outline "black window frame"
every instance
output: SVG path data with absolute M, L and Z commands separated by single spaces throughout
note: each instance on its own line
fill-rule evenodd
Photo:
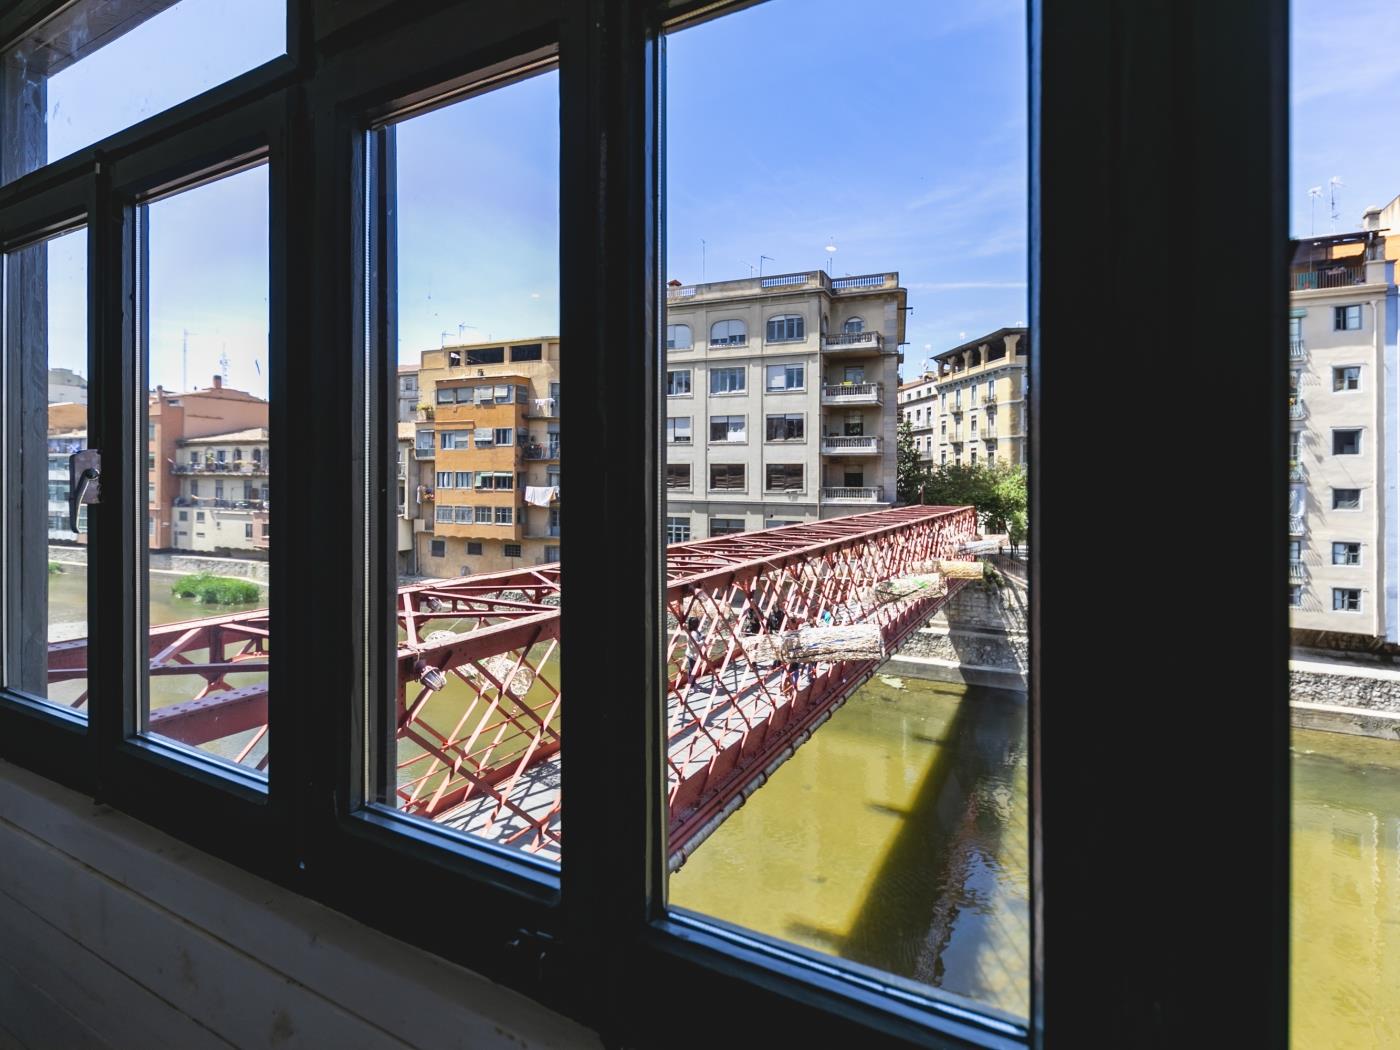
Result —
M 563 677 L 587 680 L 589 654 L 607 649 L 632 671 L 607 720 L 571 722 L 569 747 L 590 758 L 565 768 L 571 842 L 558 877 L 357 809 L 351 757 L 365 730 L 357 706 L 366 651 L 329 666 L 278 665 L 270 702 L 279 744 L 266 789 L 128 738 L 138 628 L 125 612 L 130 590 L 106 587 L 92 604 L 94 673 L 101 676 L 86 725 L 11 693 L 0 694 L 0 756 L 123 810 L 200 848 L 565 1011 L 620 1042 L 712 1042 L 738 1014 L 759 1018 L 744 1035 L 858 1045 L 1024 1045 L 977 1014 L 823 967 L 750 934 L 666 909 L 661 745 L 662 549 L 665 534 L 662 148 L 665 27 L 727 13 L 701 0 L 565 0 L 413 6 L 389 0 L 288 0 L 288 54 L 0 188 L 0 243 L 15 244 L 75 209 L 88 217 L 92 431 L 104 453 L 104 490 L 92 552 L 120 579 L 134 580 L 144 539 L 137 499 L 140 404 L 129 302 L 136 267 L 132 195 L 263 149 L 270 161 L 270 326 L 274 343 L 309 348 L 271 363 L 272 432 L 325 469 L 283 486 L 279 510 L 317 530 L 281 529 L 272 556 L 274 624 L 307 623 L 306 647 L 337 652 L 392 582 L 393 429 L 396 371 L 384 353 L 366 360 L 365 330 L 385 331 L 390 273 L 365 272 L 365 216 L 390 189 L 368 175 L 367 120 L 515 70 L 523 57 L 559 52 L 561 123 L 561 341 L 601 350 L 561 357 L 561 373 L 580 391 L 567 424 L 587 433 L 617 486 L 571 529 L 580 544 L 623 557 L 570 564 L 571 585 L 592 596 L 584 615 L 566 618 Z M 1223 1045 L 1284 1045 L 1287 1019 L 1288 788 L 1286 691 L 1285 383 L 1287 47 L 1286 12 L 1273 3 L 1146 5 L 1030 0 L 1031 138 L 1031 415 L 1038 460 L 1031 477 L 1032 974 L 1031 1044 L 1042 1046 L 1166 1044 L 1202 1034 Z M 1104 724 L 1101 703 L 1041 703 L 1083 688 L 1081 617 L 1068 614 L 1082 588 L 1083 521 L 1047 494 L 1073 488 L 1077 457 L 1110 424 L 1141 434 L 1147 458 L 1170 463 L 1179 453 L 1179 406 L 1170 390 L 1121 399 L 1118 376 L 1040 369 L 1042 354 L 1076 347 L 1087 315 L 1109 330 L 1137 331 L 1143 354 L 1170 360 L 1178 330 L 1231 330 L 1231 349 L 1212 363 L 1244 420 L 1238 452 L 1270 469 L 1195 478 L 1196 501 L 1235 508 L 1236 526 L 1259 541 L 1237 548 L 1232 573 L 1255 616 L 1203 604 L 1190 588 L 1157 589 L 1127 617 L 1095 617 L 1100 689 L 1135 682 L 1143 693 Z M 1149 487 L 1121 493 L 1117 514 L 1135 523 L 1135 544 L 1173 559 L 1215 559 L 1210 530 L 1186 537 Z M 1169 637 L 1182 621 L 1257 655 L 1200 680 L 1189 660 L 1154 663 L 1144 683 L 1143 635 Z M 1213 733 L 1197 740 L 1194 764 L 1220 774 L 1181 778 L 1179 747 L 1160 727 L 1160 703 L 1187 693 L 1213 704 Z M 1230 282 L 1179 282 L 1180 262 L 1226 229 L 1252 252 Z M 425 924 L 370 887 L 395 884 L 432 899 L 471 897 L 473 924 Z M 11 41 L 59 5 L 33 0 L 0 14 L 0 40 Z M 727 1007 L 675 1031 L 675 988 Z M 1229 893 L 1197 884 L 1199 857 L 1230 856 Z M 322 510 L 361 490 L 367 468 L 376 500 L 326 524 Z M 1249 822 L 1203 822 L 1225 784 Z M 316 589 L 283 585 L 296 564 L 335 565 Z M 324 409 L 313 422 L 288 411 L 298 391 L 313 390 Z M 1258 957 L 1198 950 L 1223 929 Z M 1114 872 L 1089 866 L 1114 828 Z M 380 573 L 363 589 L 366 526 Z M 1224 197 L 1211 188 L 1223 169 L 1242 192 Z M 1084 281 L 1086 273 L 1133 273 L 1133 282 Z M 1133 237 L 1082 237 L 1131 222 Z M 1140 317 L 1156 313 L 1177 323 L 1143 331 Z
M 1333 331 L 1358 331 L 1364 328 L 1364 312 L 1362 308 L 1363 304 L 1347 304 L 1333 307 Z M 1353 325 L 1348 323 L 1354 315 L 1357 324 Z

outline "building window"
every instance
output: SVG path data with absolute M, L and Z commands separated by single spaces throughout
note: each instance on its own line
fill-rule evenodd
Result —
M 1361 451 L 1361 429 L 1346 429 L 1344 430 L 1333 430 L 1332 434 L 1333 440 L 1333 455 L 1359 455 Z
M 1334 588 L 1332 592 L 1333 596 L 1333 611 L 1361 612 L 1361 590 L 1353 588 Z
M 506 558 L 520 558 L 522 555 L 522 549 L 520 544 L 512 543 L 505 543 L 503 546 L 503 553 Z
M 458 471 L 453 474 L 455 482 L 455 487 L 462 489 L 471 489 L 473 474 L 469 471 Z
M 685 516 L 668 516 L 666 520 L 667 540 L 668 544 L 689 542 L 691 535 L 690 519 Z
M 1361 490 L 1353 488 L 1346 489 L 1332 488 L 1332 510 L 1361 510 Z
M 473 520 L 473 507 L 463 505 L 454 507 L 455 517 L 455 523 L 460 524 L 472 524 Z
M 436 488 L 443 489 L 454 487 L 453 482 L 454 476 L 453 472 L 445 471 L 436 472 Z
M 767 388 L 770 392 L 775 391 L 800 390 L 805 386 L 805 367 L 801 364 L 781 364 L 767 366 Z
M 495 524 L 500 525 L 509 525 L 513 524 L 514 518 L 514 507 L 495 507 Z
M 666 482 L 668 490 L 677 489 L 687 490 L 691 488 L 691 464 L 667 464 Z
M 1333 391 L 1350 391 L 1359 389 L 1360 366 L 1348 366 L 1333 368 Z
M 184 510 L 178 511 L 178 520 L 182 522 L 188 522 L 188 512 Z
M 710 334 L 710 346 L 736 346 L 745 345 L 747 341 L 747 332 L 746 323 L 740 319 L 729 319 L 715 322 L 711 327 Z
M 468 541 L 466 545 L 466 551 L 469 556 L 480 556 L 483 552 L 483 545 L 481 541 Z
M 488 525 L 492 524 L 494 519 L 493 512 L 493 508 L 489 506 L 477 506 L 474 508 L 475 524 L 481 524 Z
M 1295 584 L 1289 586 L 1289 593 L 1288 602 L 1290 607 L 1296 608 L 1301 607 L 1302 601 L 1302 585 Z
M 1296 463 L 1299 458 L 1301 431 L 1291 431 L 1289 435 L 1289 458 L 1291 462 Z
M 245 538 L 252 539 L 254 534 L 253 530 L 253 526 L 250 522 L 245 525 Z
M 843 325 L 843 333 L 849 335 L 857 335 L 863 333 L 864 327 L 864 323 L 862 317 L 856 316 L 847 319 Z
M 795 414 L 770 415 L 766 417 L 766 441 L 802 441 L 805 437 L 805 416 L 799 413 Z
M 510 446 L 514 444 L 514 429 L 507 427 L 506 428 L 494 428 L 494 442 L 497 447 Z
M 804 488 L 804 466 L 800 464 L 768 464 L 765 469 L 766 492 L 801 492 Z
M 746 468 L 744 464 L 710 464 L 709 488 L 713 491 L 742 491 L 746 489 Z
M 437 506 L 435 514 L 437 523 L 452 523 L 453 519 L 453 508 L 449 506 Z
M 667 396 L 682 396 L 691 394 L 691 370 L 672 370 L 667 372 Z
M 710 416 L 709 442 L 714 443 L 742 443 L 746 441 L 746 417 L 742 415 Z
M 671 324 L 666 326 L 666 348 L 678 350 L 689 349 L 693 346 L 690 326 L 686 324 Z
M 441 431 L 441 449 L 465 449 L 470 448 L 471 432 L 466 430 Z
M 691 417 L 667 417 L 666 441 L 670 444 L 691 444 L 692 439 L 691 428 Z
M 1361 304 L 1347 306 L 1339 306 L 1334 308 L 1334 330 L 1361 330 Z
M 744 519 L 727 517 L 711 517 L 709 531 L 711 537 L 715 537 L 741 533 L 745 531 Z
M 553 546 L 545 545 L 543 557 L 545 562 L 550 563 L 559 562 L 561 558 L 560 552 L 561 548 L 557 545 Z
M 510 361 L 515 362 L 542 361 L 542 343 L 516 345 L 510 348 Z
M 766 329 L 766 342 L 780 342 L 801 340 L 805 338 L 805 325 L 804 318 L 800 315 L 783 315 L 768 319 Z
M 740 368 L 712 368 L 709 373 L 710 379 L 710 394 L 738 393 L 744 391 L 746 387 L 746 369 Z
M 1360 553 L 1361 544 L 1357 542 L 1333 542 L 1332 547 L 1332 563 L 1335 565 L 1356 566 L 1361 564 Z
M 430 548 L 431 556 L 437 558 L 441 558 L 445 556 L 445 540 L 439 539 L 430 540 Z

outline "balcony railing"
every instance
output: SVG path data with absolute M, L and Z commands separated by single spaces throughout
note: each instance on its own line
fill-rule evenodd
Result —
M 1301 420 L 1306 418 L 1306 410 L 1304 401 L 1301 399 L 1296 399 L 1289 404 L 1289 420 Z
M 1306 473 L 1302 465 L 1296 462 L 1292 462 L 1289 467 L 1288 478 L 1290 482 L 1302 482 L 1306 480 Z
M 551 525 L 546 527 L 534 526 L 527 526 L 525 538 L 530 539 L 538 539 L 561 538 L 561 525 Z
M 996 392 L 993 390 L 987 392 L 984 399 L 985 403 L 990 405 L 997 402 L 997 397 Z
M 175 507 L 185 508 L 190 507 L 201 510 L 208 509 L 223 509 L 247 511 L 270 511 L 270 500 L 256 499 L 232 499 L 222 498 L 188 497 L 181 496 L 175 498 L 172 502 Z
M 867 404 L 880 405 L 883 401 L 883 383 L 852 383 L 824 384 L 822 388 L 822 403 L 827 404 Z
M 1365 283 L 1365 262 L 1353 262 L 1351 263 L 1327 265 L 1305 270 L 1296 270 L 1291 275 L 1291 289 L 1295 291 L 1347 287 Z
M 822 453 L 827 454 L 878 454 L 880 450 L 880 436 L 822 436 Z
M 1304 563 L 1299 560 L 1290 560 L 1289 567 L 1289 580 L 1295 582 L 1302 581 L 1305 576 L 1305 570 Z
M 844 486 L 842 487 L 822 487 L 821 492 L 822 500 L 828 502 L 851 503 L 877 503 L 884 502 L 883 495 L 883 488 L 879 486 L 864 487 L 856 486 Z
M 200 474 L 268 475 L 269 471 L 267 462 L 253 461 L 230 461 L 210 463 L 186 464 L 175 463 L 172 467 L 172 473 L 179 475 Z
M 822 351 L 837 353 L 842 352 L 865 351 L 883 352 L 884 348 L 883 336 L 879 331 L 868 330 L 858 333 L 829 333 L 822 336 Z
M 1306 351 L 1303 340 L 1298 337 L 1291 337 L 1289 340 L 1289 358 L 1295 360 L 1304 359 L 1306 356 Z
M 744 336 L 732 336 L 709 340 L 708 345 L 712 348 L 735 347 L 747 346 L 747 335 Z
M 542 461 L 547 460 L 556 460 L 560 458 L 560 443 L 543 445 L 533 444 L 525 447 L 524 456 L 526 460 Z
M 527 418 L 559 418 L 561 397 L 549 397 L 547 398 L 531 398 L 526 414 Z
M 435 449 L 430 446 L 427 447 L 419 446 L 414 448 L 415 459 L 420 460 L 431 459 L 435 458 Z
M 1289 535 L 1294 536 L 1299 536 L 1303 535 L 1305 531 L 1303 516 L 1290 516 L 1289 521 Z

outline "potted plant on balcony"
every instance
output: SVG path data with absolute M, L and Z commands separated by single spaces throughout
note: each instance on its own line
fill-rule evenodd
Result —
M 416 406 L 419 421 L 430 421 L 434 419 L 434 406 L 426 402 L 421 402 Z

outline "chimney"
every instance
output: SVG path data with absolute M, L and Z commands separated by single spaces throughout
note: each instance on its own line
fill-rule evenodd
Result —
M 222 388 L 222 377 L 219 375 L 213 375 L 213 389 L 217 390 Z
M 1365 209 L 1362 221 L 1362 229 L 1366 231 L 1374 231 L 1379 229 L 1380 219 L 1382 208 L 1378 206 L 1372 206 Z

